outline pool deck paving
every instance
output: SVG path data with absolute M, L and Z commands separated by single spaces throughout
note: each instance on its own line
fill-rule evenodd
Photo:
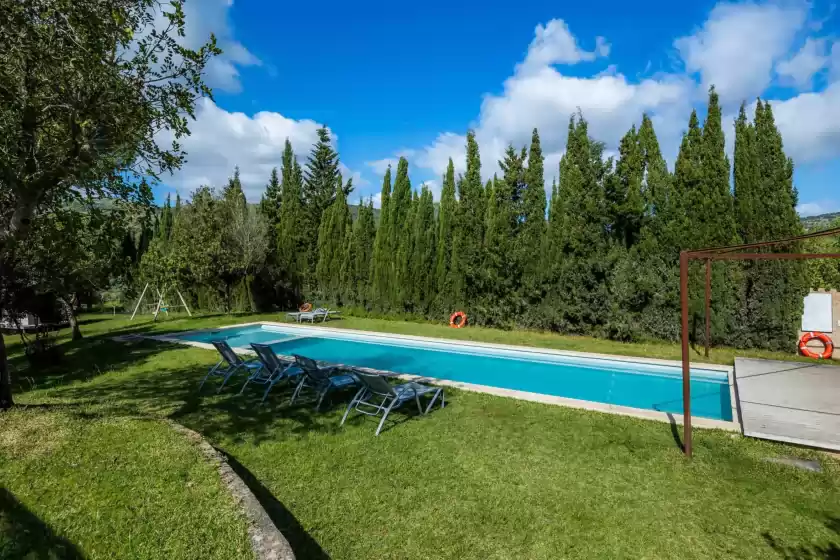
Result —
M 735 383 L 744 435 L 759 438 L 840 451 L 840 367 L 819 362 L 808 363 L 736 358 L 735 363 Z

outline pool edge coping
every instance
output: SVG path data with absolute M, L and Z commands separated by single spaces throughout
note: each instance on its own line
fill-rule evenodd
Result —
M 456 381 L 427 376 L 423 376 L 352 366 L 359 369 L 411 381 L 427 381 L 441 386 L 527 401 L 620 415 L 681 425 L 683 424 L 683 415 L 585 400 Z M 188 334 L 239 327 L 266 325 L 278 327 L 313 328 L 322 332 L 349 333 L 422 341 L 448 342 L 453 339 L 444 339 L 349 329 L 333 329 L 322 327 L 266 321 L 258 321 L 218 327 L 212 327 L 161 335 L 142 335 L 148 339 L 214 350 L 212 344 L 186 340 L 178 337 Z M 678 361 L 615 355 L 569 351 L 457 340 L 469 346 L 552 354 L 564 356 L 583 357 L 659 365 L 682 365 Z M 734 385 L 734 367 L 708 363 L 708 369 L 727 373 L 733 421 L 719 420 L 692 415 L 692 426 L 708 429 L 717 429 L 742 433 Z M 256 354 L 252 350 L 236 347 L 234 353 L 252 356 Z M 288 360 L 293 357 L 278 355 Z

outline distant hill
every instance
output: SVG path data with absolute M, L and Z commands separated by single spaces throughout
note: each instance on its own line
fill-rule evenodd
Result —
M 816 231 L 829 228 L 833 223 L 840 218 L 840 212 L 836 212 L 832 213 L 828 213 L 819 215 L 803 217 L 801 219 L 804 228 L 808 231 Z

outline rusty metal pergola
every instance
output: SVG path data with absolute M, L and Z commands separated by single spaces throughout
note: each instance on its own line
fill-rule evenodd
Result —
M 690 261 L 695 260 L 705 261 L 705 357 L 709 356 L 711 328 L 711 267 L 713 261 L 751 260 L 797 260 L 831 258 L 840 258 L 840 253 L 771 253 L 753 252 L 757 249 L 780 246 L 810 239 L 840 235 L 840 227 L 782 239 L 757 243 L 736 245 L 721 247 L 681 251 L 680 258 L 681 345 L 682 349 L 683 411 L 683 449 L 687 457 L 692 458 L 691 392 L 690 387 L 689 334 L 688 313 L 689 301 L 688 270 Z

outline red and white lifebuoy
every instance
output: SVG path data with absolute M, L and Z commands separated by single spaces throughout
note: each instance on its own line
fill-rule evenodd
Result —
M 450 327 L 455 328 L 461 328 L 465 326 L 467 322 L 467 315 L 462 311 L 456 311 L 451 315 L 450 320 Z
M 798 345 L 800 353 L 805 356 L 816 359 L 831 359 L 834 349 L 834 344 L 831 338 L 824 333 L 814 332 L 810 332 L 803 334 Z M 807 343 L 815 339 L 820 341 L 824 344 L 824 349 L 822 353 L 818 353 L 807 347 Z

